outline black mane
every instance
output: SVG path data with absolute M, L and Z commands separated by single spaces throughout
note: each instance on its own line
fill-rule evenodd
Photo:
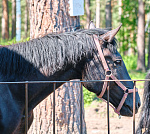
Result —
M 104 34 L 108 30 L 96 29 L 91 29 L 89 30 L 80 30 L 73 32 L 69 32 L 58 34 L 49 34 L 43 37 L 31 40 L 30 41 L 21 43 L 15 44 L 0 48 L 0 64 L 1 72 L 0 72 L 3 76 L 8 78 L 9 77 L 13 75 L 22 76 L 23 73 L 25 76 L 32 72 L 36 69 L 40 70 L 41 72 L 45 72 L 45 69 L 49 76 L 50 75 L 54 73 L 54 72 L 63 68 L 64 68 L 67 63 L 71 64 L 75 66 L 82 56 L 86 56 L 90 53 L 95 49 L 95 43 L 91 35 L 96 34 L 96 35 L 100 35 Z M 108 43 L 107 46 L 110 50 L 110 51 L 114 52 L 116 49 L 116 42 L 115 39 L 112 43 Z

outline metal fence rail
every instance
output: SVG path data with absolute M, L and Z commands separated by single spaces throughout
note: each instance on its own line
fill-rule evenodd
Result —
M 144 79 L 142 80 L 97 80 L 81 81 L 30 81 L 14 82 L 0 82 L 0 84 L 25 84 L 25 134 L 27 134 L 28 128 L 28 84 L 43 83 L 53 83 L 53 92 L 54 90 L 53 95 L 53 134 L 55 134 L 55 97 L 56 83 L 65 83 L 69 82 L 80 83 L 80 133 L 82 134 L 82 113 L 81 115 L 82 111 L 82 100 L 83 102 L 82 97 L 83 83 L 96 82 L 103 82 L 107 81 L 108 82 L 107 93 L 107 120 L 108 134 L 110 134 L 110 130 L 109 113 L 109 88 L 110 82 L 119 81 L 133 81 L 134 83 L 133 101 L 133 134 L 135 134 L 135 106 L 136 90 L 136 82 L 141 81 L 150 81 L 150 79 Z

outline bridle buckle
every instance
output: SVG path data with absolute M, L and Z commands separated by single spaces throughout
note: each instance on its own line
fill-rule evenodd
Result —
M 128 88 L 124 91 L 124 95 L 126 92 L 128 94 L 129 93 L 129 89 Z
M 107 70 L 105 73 L 106 76 L 111 76 L 112 74 L 111 70 Z

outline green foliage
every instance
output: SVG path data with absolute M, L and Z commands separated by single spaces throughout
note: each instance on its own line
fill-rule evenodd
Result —
M 127 70 L 135 70 L 137 66 L 137 56 L 133 55 L 129 56 L 122 56 L 122 58 L 126 66 Z
M 95 94 L 89 91 L 84 87 L 83 88 L 84 100 L 84 104 L 87 105 L 91 103 L 94 99 L 96 96 Z
M 134 70 L 129 70 L 128 72 L 131 78 L 131 79 L 136 80 L 134 79 L 141 80 L 145 79 L 147 72 L 143 72 Z
M 22 42 L 29 41 L 31 39 L 29 37 L 25 39 L 22 38 L 21 41 L 17 42 L 16 39 L 17 38 L 15 38 L 11 40 L 2 40 L 1 38 L 0 43 L 0 45 L 9 45 Z
M 122 54 L 130 48 L 132 48 L 136 53 L 136 47 L 137 43 L 136 45 L 137 33 L 137 23 L 138 17 L 137 19 L 138 9 L 138 0 L 130 1 L 132 0 L 123 0 L 122 3 L 122 8 L 121 21 L 122 25 L 121 29 L 119 33 L 118 39 L 120 43 L 120 51 Z

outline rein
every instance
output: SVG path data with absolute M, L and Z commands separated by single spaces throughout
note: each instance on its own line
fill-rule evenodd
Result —
M 99 42 L 99 38 L 95 35 L 92 36 L 94 36 L 94 40 L 96 44 L 98 50 L 102 63 L 103 66 L 105 71 L 105 80 L 109 80 L 110 77 L 112 80 L 118 80 L 112 73 L 107 64 L 104 56 Z M 112 104 L 108 104 L 114 109 L 114 112 L 118 114 L 119 115 L 120 115 L 120 111 L 129 93 L 133 93 L 134 89 L 129 89 L 123 85 L 120 81 L 115 81 L 116 84 L 120 87 L 121 87 L 124 92 L 124 94 L 117 108 L 115 108 Z M 108 81 L 104 81 L 103 87 L 101 92 L 99 96 L 96 96 L 105 102 L 107 102 L 106 100 L 102 98 L 105 92 L 108 85 Z M 106 40 L 100 39 L 101 40 L 104 42 Z M 136 92 L 138 92 L 138 90 L 136 87 Z

